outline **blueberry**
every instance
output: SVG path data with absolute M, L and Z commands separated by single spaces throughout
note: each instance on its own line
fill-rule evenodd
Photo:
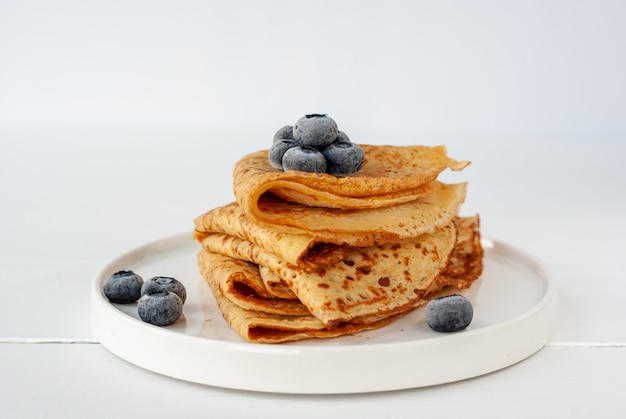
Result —
M 293 137 L 299 145 L 314 148 L 322 148 L 334 142 L 338 135 L 338 128 L 336 122 L 331 118 L 324 114 L 310 114 L 299 119 L 295 124 L 293 130 Z
M 273 141 L 275 142 L 279 140 L 292 140 L 294 139 L 293 134 L 293 126 L 289 125 L 287 125 L 280 129 L 275 133 Z
M 284 155 L 287 150 L 291 148 L 297 146 L 293 140 L 285 139 L 280 139 L 273 142 L 269 150 L 268 157 L 271 166 L 277 169 L 283 169 L 282 160 Z
M 183 302 L 179 296 L 175 293 L 166 291 L 155 291 L 144 294 L 139 300 L 137 307 L 139 317 L 145 322 L 158 326 L 167 326 L 172 324 L 177 321 L 182 314 L 183 308 Z
M 427 323 L 430 328 L 437 332 L 455 332 L 465 329 L 471 323 L 473 316 L 473 308 L 470 301 L 465 297 L 459 294 L 453 294 L 431 300 L 426 307 L 425 318 Z
M 186 297 L 187 295 L 186 290 L 183 284 L 175 278 L 162 276 L 156 276 L 145 282 L 144 283 L 141 288 L 141 296 L 151 292 L 158 291 L 166 291 L 173 292 L 178 295 L 181 299 L 183 303 L 186 301 Z
M 297 146 L 288 149 L 283 155 L 282 164 L 284 170 L 297 170 L 318 173 L 324 173 L 326 170 L 326 161 L 322 153 L 312 148 Z
M 349 142 L 336 142 L 321 150 L 327 164 L 327 173 L 336 176 L 347 176 L 355 174 L 362 168 L 364 161 L 364 153 L 361 147 L 355 143 Z
M 105 296 L 112 302 L 126 304 L 136 302 L 140 297 L 140 293 L 143 282 L 143 280 L 140 276 L 129 270 L 123 270 L 115 273 L 106 279 L 103 288 Z
M 350 139 L 347 134 L 342 131 L 338 131 L 338 133 L 337 137 L 334 142 L 350 142 Z

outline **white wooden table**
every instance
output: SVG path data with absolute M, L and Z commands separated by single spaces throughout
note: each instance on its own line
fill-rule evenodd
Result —
M 455 178 L 471 182 L 464 212 L 481 214 L 483 235 L 511 244 L 542 260 L 559 289 L 559 327 L 552 341 L 535 355 L 504 370 L 460 382 L 424 388 L 362 395 L 300 396 L 226 390 L 179 381 L 141 369 L 110 353 L 93 337 L 89 324 L 89 293 L 93 277 L 102 265 L 122 252 L 152 240 L 191 229 L 193 217 L 210 208 L 232 200 L 230 172 L 236 159 L 246 152 L 268 147 L 267 134 L 182 128 L 152 129 L 5 126 L 0 129 L 0 406 L 0 418 L 219 417 L 396 417 L 557 417 L 624 417 L 626 409 L 623 399 L 626 372 L 625 235 L 626 198 L 624 194 L 626 143 L 621 138 L 599 138 L 589 141 L 554 138 L 402 138 L 402 144 L 445 142 L 452 157 L 472 160 L 473 164 Z M 377 143 L 377 139 L 357 132 L 364 142 Z

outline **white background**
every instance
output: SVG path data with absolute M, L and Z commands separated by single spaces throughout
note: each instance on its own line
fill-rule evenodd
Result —
M 291 417 L 296 410 L 301 416 L 388 417 L 442 416 L 493 417 L 625 417 L 622 396 L 626 348 L 625 262 L 626 210 L 626 76 L 626 1 L 67 1 L 0 1 L 0 417 L 113 417 L 123 412 L 154 417 L 178 417 L 214 413 L 221 417 Z M 192 385 L 145 372 L 112 355 L 94 340 L 89 323 L 89 293 L 94 275 L 109 260 L 148 241 L 191 230 L 194 216 L 233 200 L 231 168 L 244 153 L 269 147 L 274 131 L 307 113 L 329 113 L 354 142 L 378 144 L 446 144 L 452 157 L 473 162 L 461 173 L 444 172 L 444 180 L 470 182 L 463 213 L 480 213 L 483 234 L 525 250 L 544 263 L 559 288 L 559 327 L 548 347 L 526 361 L 498 373 L 451 385 L 373 395 L 311 398 L 245 393 Z M 126 396 L 132 393 L 152 404 L 138 404 Z
M 241 127 L 270 126 L 297 119 L 302 113 L 323 112 L 334 116 L 345 128 L 438 135 L 446 134 L 551 135 L 570 140 L 625 135 L 626 5 L 620 1 L 343 1 L 115 1 L 0 1 L 0 6 L 0 123 L 83 123 L 174 124 Z

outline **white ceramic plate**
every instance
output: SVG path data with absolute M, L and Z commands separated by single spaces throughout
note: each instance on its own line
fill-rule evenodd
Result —
M 107 264 L 95 277 L 91 299 L 91 320 L 94 334 L 108 350 L 131 363 L 164 375 L 192 382 L 227 388 L 268 392 L 311 394 L 359 393 L 414 388 L 456 381 L 492 372 L 519 362 L 542 348 L 555 332 L 557 296 L 555 287 L 540 264 L 527 255 L 503 243 L 484 239 L 485 257 L 483 275 L 470 289 L 462 292 L 473 302 L 474 318 L 467 330 L 450 334 L 432 332 L 423 319 L 424 308 L 416 310 L 384 328 L 339 338 L 307 340 L 284 344 L 254 344 L 245 342 L 223 320 L 211 293 L 197 271 L 196 256 L 199 246 L 187 233 L 151 243 L 124 254 Z M 172 326 L 158 327 L 142 322 L 137 315 L 135 304 L 121 305 L 109 303 L 101 290 L 108 275 L 123 269 L 132 269 L 146 280 L 157 275 L 176 277 L 185 284 L 188 294 L 182 317 Z

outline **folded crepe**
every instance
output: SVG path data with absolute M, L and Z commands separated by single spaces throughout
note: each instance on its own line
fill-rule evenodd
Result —
M 259 223 L 250 217 L 240 204 L 234 203 L 208 211 L 194 220 L 195 234 L 199 241 L 204 235 L 219 232 L 243 238 L 258 243 L 267 250 L 294 264 L 305 258 L 317 243 L 344 244 L 361 247 L 374 245 L 379 243 L 408 241 L 425 233 L 431 233 L 449 224 L 457 214 L 466 194 L 466 183 L 446 184 L 435 181 L 433 185 L 433 192 L 421 199 L 393 206 L 360 210 L 337 210 L 317 207 L 311 208 L 288 202 L 273 196 L 267 196 L 259 206 L 274 214 L 284 222 L 289 221 L 292 225 Z M 272 210 L 264 205 L 272 201 Z
M 208 284 L 217 302 L 223 317 L 236 333 L 248 341 L 258 343 L 279 343 L 300 340 L 310 338 L 327 338 L 341 336 L 378 328 L 387 325 L 401 315 L 396 315 L 375 319 L 368 323 L 344 323 L 331 330 L 327 329 L 320 320 L 309 314 L 299 315 L 285 314 L 244 308 L 233 302 L 235 298 L 219 285 L 228 282 L 231 275 L 241 275 L 233 268 L 239 265 L 243 271 L 250 273 L 245 266 L 246 262 L 202 250 L 198 255 L 200 271 Z M 232 269 L 223 269 L 229 263 Z
M 349 248 L 341 262 L 328 265 L 318 265 L 316 270 L 309 272 L 301 267 L 287 264 L 284 260 L 247 241 L 231 236 L 216 234 L 205 237 L 202 241 L 202 246 L 207 250 L 266 266 L 287 283 L 289 287 L 314 316 L 321 320 L 327 328 L 331 328 L 342 322 L 347 322 L 359 317 L 375 314 L 387 313 L 391 314 L 408 304 L 412 304 L 421 297 L 421 290 L 445 269 L 456 240 L 456 229 L 451 225 L 432 234 L 425 234 L 415 241 L 402 244 L 392 243 L 377 246 Z
M 335 233 L 353 233 L 372 243 L 372 236 L 378 237 L 378 241 L 388 241 L 432 231 L 448 223 L 457 212 L 465 197 L 465 185 L 445 185 L 435 181 L 437 177 L 444 169 L 461 170 L 471 163 L 467 161 L 458 161 L 448 157 L 444 146 L 431 147 L 421 146 L 383 146 L 361 145 L 366 156 L 362 169 L 353 176 L 337 177 L 323 173 L 311 173 L 299 171 L 283 171 L 273 168 L 269 163 L 266 150 L 247 155 L 237 162 L 233 174 L 233 183 L 236 199 L 242 210 L 253 223 L 284 227 L 281 231 L 296 234 L 310 232 L 324 237 L 325 241 L 337 240 Z M 444 220 L 437 223 L 438 217 L 431 216 L 441 213 Z M 368 245 L 364 242 L 357 245 Z
M 482 266 L 482 249 L 480 245 L 479 218 L 475 217 L 455 218 L 455 243 L 446 265 L 432 277 L 422 275 L 416 280 L 406 277 L 406 271 L 398 278 L 392 274 L 379 277 L 365 275 L 359 280 L 364 284 L 365 294 L 358 300 L 342 306 L 345 311 L 351 313 L 352 319 L 338 318 L 330 323 L 321 320 L 310 312 L 308 307 L 299 300 L 285 299 L 276 296 L 265 287 L 260 271 L 269 268 L 241 259 L 242 255 L 259 255 L 262 251 L 251 251 L 254 245 L 231 246 L 238 240 L 224 240 L 226 247 L 214 249 L 229 255 L 209 251 L 203 242 L 203 250 L 197 255 L 200 271 L 212 290 L 227 322 L 245 339 L 252 342 L 276 343 L 315 337 L 333 337 L 383 327 L 396 318 L 424 304 L 438 292 L 448 286 L 463 289 L 468 287 L 479 277 Z M 317 282 L 295 292 L 299 297 L 312 300 L 333 301 L 327 296 L 334 296 L 340 301 L 349 302 L 347 298 L 359 288 L 351 285 L 345 289 L 345 281 L 331 281 L 324 275 L 317 278 Z M 395 300 L 380 310 L 366 308 L 371 304 L 381 303 L 381 299 L 393 285 L 398 290 L 388 297 Z M 438 259 L 433 253 L 426 251 L 419 253 Z M 426 248 L 427 240 L 420 240 L 420 248 Z M 312 281 L 312 277 L 307 277 L 306 281 Z M 399 256 L 403 251 L 396 249 Z
M 259 266 L 249 262 L 212 252 L 206 251 L 199 254 L 199 265 L 206 270 L 207 275 L 211 275 L 213 280 L 222 293 L 228 295 L 229 299 L 243 309 L 259 311 L 274 314 L 294 316 L 312 315 L 298 299 L 290 299 L 278 298 L 266 289 L 259 272 Z
M 441 172 L 447 168 L 454 170 L 461 170 L 471 163 L 467 161 L 458 161 L 447 156 L 446 146 L 377 146 L 362 144 L 365 160 L 361 170 L 353 176 L 337 177 L 323 173 L 315 173 L 296 171 L 284 171 L 273 168 L 268 162 L 268 150 L 262 150 L 245 156 L 236 163 L 233 175 L 235 193 L 240 204 L 248 203 L 251 209 L 262 194 L 269 192 L 284 198 L 289 201 L 308 206 L 323 206 L 329 208 L 356 209 L 395 205 L 399 203 L 414 200 L 428 193 L 426 185 L 434 181 Z

